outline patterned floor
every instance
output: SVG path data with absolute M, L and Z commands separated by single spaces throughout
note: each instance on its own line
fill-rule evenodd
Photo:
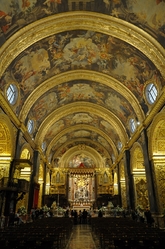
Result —
M 95 243 L 92 237 L 91 229 L 90 225 L 86 224 L 79 224 L 74 226 L 72 235 L 71 236 L 70 240 L 66 248 L 67 249 L 96 249 L 99 247 L 96 247 Z

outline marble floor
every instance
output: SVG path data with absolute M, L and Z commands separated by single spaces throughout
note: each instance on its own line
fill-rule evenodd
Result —
M 87 224 L 78 224 L 73 227 L 73 231 L 71 237 L 67 246 L 66 249 L 98 249 L 98 248 L 95 243 L 92 236 L 91 230 L 91 226 Z

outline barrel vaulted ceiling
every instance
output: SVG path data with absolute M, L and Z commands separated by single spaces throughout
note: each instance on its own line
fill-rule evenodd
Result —
M 17 101 L 13 104 L 8 104 L 14 118 L 18 120 L 35 148 L 41 149 L 44 143 L 46 148 L 42 152 L 50 163 L 55 165 L 56 159 L 60 159 L 70 151 L 74 154 L 82 150 L 92 157 L 94 150 L 101 158 L 105 158 L 109 168 L 116 163 L 122 152 L 133 140 L 140 131 L 141 127 L 153 118 L 152 111 L 156 108 L 165 84 L 165 1 L 157 0 L 99 0 L 91 1 L 87 0 L 81 1 L 53 0 L 0 0 L 0 77 L 1 105 L 3 110 L 3 103 L 7 101 L 6 92 L 11 83 L 17 88 Z M 145 93 L 147 85 L 154 82 L 158 92 L 157 101 L 153 104 L 148 102 Z M 29 120 L 33 121 L 34 126 L 32 132 L 28 134 L 27 127 Z M 132 119 L 135 123 L 135 131 L 132 131 L 130 126 Z

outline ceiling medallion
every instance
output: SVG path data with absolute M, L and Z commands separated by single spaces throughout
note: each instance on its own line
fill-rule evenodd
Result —
M 86 149 L 86 145 L 84 144 L 79 144 L 78 146 L 78 150 L 85 150 Z

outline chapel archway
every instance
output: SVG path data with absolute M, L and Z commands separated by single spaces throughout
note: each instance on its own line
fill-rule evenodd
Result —
M 153 176 L 154 176 L 155 186 L 157 201 L 158 208 L 158 212 L 162 214 L 164 212 L 165 206 L 165 155 L 165 110 L 162 111 L 162 112 L 157 115 L 153 121 L 149 134 L 149 142 L 150 146 L 149 148 L 150 156 L 152 164 Z
M 148 196 L 147 183 L 145 170 L 144 161 L 143 151 L 141 146 L 140 144 L 136 142 L 131 150 L 131 173 L 133 178 L 134 190 L 134 197 L 135 195 L 134 204 L 135 208 L 139 208 L 143 210 L 144 209 L 149 205 Z
M 31 158 L 32 157 L 31 153 L 30 149 L 31 150 L 29 145 L 26 145 L 22 147 L 20 155 L 20 160 L 17 165 L 17 162 L 16 161 L 13 178 L 16 179 L 20 179 L 21 181 L 22 186 L 24 186 L 27 191 L 23 193 L 24 192 L 18 192 L 18 197 L 16 198 L 20 201 L 17 201 L 16 208 L 16 210 L 19 210 L 21 208 L 25 208 L 27 211 L 28 206 L 29 192 L 29 186 L 30 178 L 32 170 L 31 165 L 28 163 L 27 163 Z
M 12 159 L 14 151 L 14 146 L 12 146 L 14 143 L 13 128 L 11 124 L 11 123 L 6 115 L 0 114 L 0 184 L 2 187 L 6 187 L 8 183 L 9 176 L 9 172 L 10 166 Z M 6 193 L 5 191 L 1 191 L 0 194 L 0 212 L 1 214 L 5 207 L 5 197 Z
M 13 156 L 14 150 L 14 146 L 12 146 L 14 143 L 13 128 L 7 116 L 6 115 L 0 114 L 0 179 L 2 179 L 4 177 L 8 177 L 9 175 L 9 170 L 11 161 Z

